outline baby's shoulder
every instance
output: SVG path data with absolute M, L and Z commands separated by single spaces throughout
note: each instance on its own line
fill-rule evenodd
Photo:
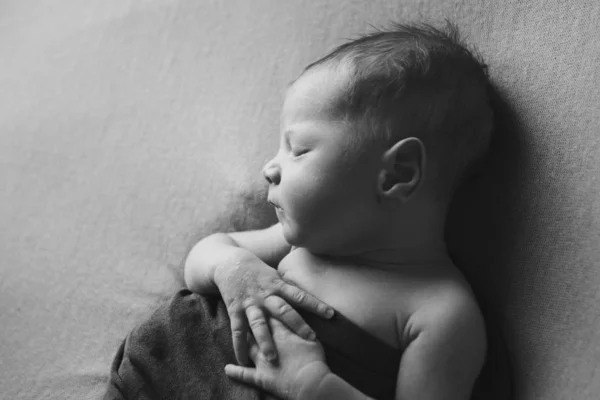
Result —
M 431 285 L 430 290 L 425 290 L 414 310 L 407 325 L 407 329 L 412 330 L 408 334 L 413 337 L 424 331 L 428 331 L 432 335 L 451 340 L 459 335 L 462 341 L 466 340 L 479 347 L 485 348 L 485 326 L 484 319 L 478 304 L 469 285 L 460 276 L 453 279 L 446 279 Z
M 431 279 L 424 279 L 423 283 L 415 310 L 416 316 L 420 318 L 431 319 L 438 321 L 441 315 L 445 315 L 445 318 L 461 318 L 465 315 L 471 315 L 473 318 L 481 315 L 479 307 L 471 288 L 463 276 L 455 266 L 451 265 L 439 270 L 439 274 L 432 274 Z

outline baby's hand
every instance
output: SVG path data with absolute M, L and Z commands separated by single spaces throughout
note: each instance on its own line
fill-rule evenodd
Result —
M 280 351 L 278 363 L 269 363 L 259 354 L 256 344 L 252 343 L 250 349 L 250 357 L 255 364 L 255 368 L 230 365 L 225 366 L 225 372 L 229 377 L 260 388 L 282 399 L 314 399 L 319 386 L 325 377 L 331 372 L 325 361 L 325 356 L 323 348 L 318 342 L 311 342 L 304 340 L 296 335 L 275 319 L 269 319 L 269 323 L 276 346 Z
M 291 304 L 312 312 L 325 318 L 330 318 L 333 314 L 333 309 L 312 295 L 289 283 L 282 280 L 277 270 L 258 260 L 250 263 L 224 266 L 216 269 L 214 275 L 214 281 L 217 286 L 226 305 L 230 319 L 233 345 L 237 360 L 242 365 L 248 365 L 248 357 L 249 347 L 247 334 L 251 331 L 260 350 L 267 360 L 274 361 L 278 356 L 266 318 L 273 317 L 279 320 L 299 336 L 309 340 L 316 340 L 315 334 L 302 318 L 290 305 Z

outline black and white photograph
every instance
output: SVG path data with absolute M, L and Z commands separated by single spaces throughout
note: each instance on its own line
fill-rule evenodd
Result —
M 587 0 L 0 0 L 0 400 L 600 400 L 600 1 Z

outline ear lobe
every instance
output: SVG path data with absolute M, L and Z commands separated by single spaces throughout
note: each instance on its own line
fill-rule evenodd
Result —
M 410 137 L 397 142 L 394 146 L 387 150 L 383 157 L 384 167 L 379 173 L 378 192 L 381 197 L 407 202 L 419 186 L 423 179 L 425 164 L 425 149 L 421 139 Z

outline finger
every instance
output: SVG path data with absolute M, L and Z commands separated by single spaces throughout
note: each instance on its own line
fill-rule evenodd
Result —
M 275 333 L 275 332 L 282 333 L 288 335 L 293 334 L 293 331 L 280 321 L 274 318 L 270 318 L 268 322 L 270 330 Z
M 225 366 L 225 374 L 229 377 L 242 382 L 245 383 L 258 386 L 258 380 L 256 377 L 256 373 L 257 373 L 256 369 L 229 364 Z
M 276 319 L 282 321 L 293 332 L 307 340 L 316 340 L 316 334 L 297 312 L 284 300 L 280 296 L 271 295 L 265 299 L 264 303 L 269 312 L 274 318 L 270 318 L 270 320 Z
M 250 305 L 246 310 L 246 314 L 249 326 L 252 331 L 255 340 L 260 350 L 268 361 L 273 361 L 277 358 L 277 354 L 270 329 L 264 314 L 258 306 Z
M 254 365 L 258 365 L 258 357 L 260 356 L 260 352 L 257 343 L 255 342 L 250 344 L 250 348 L 248 351 L 248 355 L 254 364 Z
M 319 315 L 325 318 L 331 318 L 334 314 L 334 309 L 314 296 L 295 286 L 285 283 L 280 287 L 281 297 L 296 306 Z
M 232 335 L 232 340 L 234 352 L 237 360 L 240 365 L 248 365 L 248 342 L 247 338 L 248 326 L 248 322 L 245 315 L 239 311 L 231 315 L 230 319 Z
M 268 321 L 270 329 L 274 336 L 278 334 L 281 339 L 285 340 L 285 338 L 291 335 L 299 336 L 295 333 L 287 326 L 280 321 L 274 318 L 270 318 Z M 312 341 L 316 341 L 316 334 L 314 339 L 310 339 Z
M 266 376 L 254 368 L 250 368 L 228 364 L 225 367 L 225 374 L 229 377 L 238 381 L 261 388 L 268 391 L 272 390 L 272 386 Z
M 257 363 L 259 355 L 259 349 L 258 345 L 254 339 L 255 338 L 251 336 L 251 337 L 248 344 L 249 348 L 248 352 L 250 360 L 254 363 L 256 367 Z

